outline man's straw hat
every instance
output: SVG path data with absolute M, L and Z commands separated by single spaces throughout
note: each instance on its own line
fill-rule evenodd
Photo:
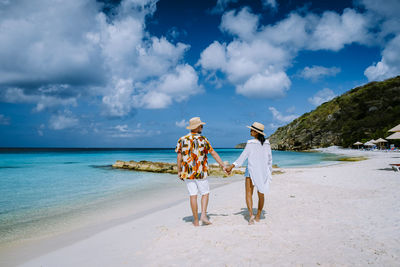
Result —
M 195 129 L 201 125 L 207 124 L 206 123 L 202 122 L 200 118 L 201 117 L 194 117 L 189 120 L 189 126 L 186 127 L 186 128 L 191 130 Z
M 258 133 L 263 134 L 265 137 L 266 135 L 264 132 L 264 125 L 260 123 L 256 122 L 255 122 L 250 126 L 246 126 L 249 128 L 257 132 Z

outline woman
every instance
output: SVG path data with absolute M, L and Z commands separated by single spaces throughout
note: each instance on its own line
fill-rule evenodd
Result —
M 248 165 L 245 174 L 246 179 L 245 183 L 246 187 L 246 202 L 249 213 L 249 224 L 254 224 L 254 220 L 258 222 L 259 221 L 264 204 L 264 194 L 266 194 L 269 188 L 269 183 L 272 177 L 272 158 L 271 149 L 269 141 L 265 139 L 264 129 L 264 125 L 255 121 L 251 126 L 246 126 L 251 129 L 249 134 L 255 139 L 248 140 L 245 149 L 236 161 L 226 169 L 230 173 L 233 168 L 242 165 L 247 158 L 248 160 Z M 258 210 L 254 218 L 252 207 L 253 203 L 252 198 L 254 185 L 256 186 L 258 193 Z

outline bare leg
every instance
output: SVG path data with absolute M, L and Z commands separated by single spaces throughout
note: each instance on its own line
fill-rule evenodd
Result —
M 256 215 L 255 218 L 255 219 L 258 223 L 260 220 L 261 215 L 264 204 L 264 194 L 257 191 L 258 195 L 258 210 Z
M 198 211 L 197 199 L 197 195 L 191 195 L 190 198 L 190 204 L 192 211 L 194 220 L 193 221 L 194 226 L 199 226 Z
M 250 177 L 246 177 L 245 185 L 246 193 L 246 202 L 249 214 L 249 224 L 254 224 L 254 217 L 252 207 L 253 207 L 253 203 L 252 198 L 254 186 L 251 181 Z
M 203 224 L 207 225 L 211 224 L 207 217 L 207 209 L 209 197 L 209 194 L 204 194 L 206 195 L 202 195 L 201 202 L 201 207 L 202 211 L 201 212 L 201 216 L 200 220 L 201 220 Z

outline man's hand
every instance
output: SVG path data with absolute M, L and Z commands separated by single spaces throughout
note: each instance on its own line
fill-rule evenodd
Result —
M 234 166 L 233 164 L 230 166 L 225 168 L 227 173 L 230 175 L 232 170 Z
M 223 171 L 228 175 L 230 175 L 230 173 L 225 165 L 223 166 L 222 167 Z
M 178 175 L 179 179 L 183 181 L 184 180 L 181 176 L 181 172 L 178 172 Z

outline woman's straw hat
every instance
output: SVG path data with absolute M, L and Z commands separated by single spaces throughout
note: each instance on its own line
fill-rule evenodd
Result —
M 191 130 L 195 129 L 201 125 L 207 124 L 206 123 L 202 122 L 200 118 L 201 117 L 194 117 L 189 120 L 189 126 L 186 127 L 186 128 Z
M 250 126 L 246 126 L 249 128 L 257 132 L 258 133 L 263 134 L 265 137 L 266 135 L 264 132 L 264 125 L 260 123 L 256 122 L 255 122 Z

